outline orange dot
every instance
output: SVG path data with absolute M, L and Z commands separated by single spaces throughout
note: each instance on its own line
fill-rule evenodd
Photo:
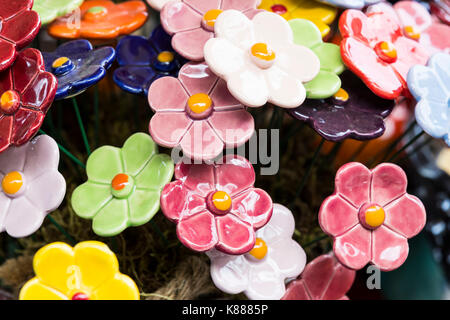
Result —
M 379 206 L 375 205 L 366 209 L 365 214 L 365 222 L 370 226 L 374 228 L 378 227 L 383 224 L 383 223 L 385 219 L 385 212 L 383 208 Z
M 0 100 L 0 108 L 6 112 L 9 112 L 13 109 L 18 106 L 20 102 L 20 98 L 16 92 L 12 90 L 8 90 L 1 95 Z
M 69 61 L 69 58 L 65 57 L 62 57 L 55 59 L 52 65 L 52 67 L 56 69 L 57 68 L 61 67 L 62 66 L 68 61 Z
M 7 194 L 13 195 L 17 193 L 21 188 L 23 185 L 23 179 L 22 175 L 18 172 L 17 171 L 13 171 L 4 176 L 3 180 L 2 181 L 2 187 L 3 191 Z
M 420 33 L 415 30 L 414 26 L 409 25 L 404 27 L 404 32 L 407 37 L 414 40 L 419 40 L 421 35 L 420 34 Z
M 168 51 L 164 51 L 158 54 L 157 60 L 162 63 L 169 63 L 173 61 L 174 59 L 174 54 L 172 52 Z
M 209 95 L 207 94 L 202 93 L 198 93 L 191 96 L 188 101 L 188 106 L 192 112 L 197 113 L 195 114 L 200 114 L 208 110 L 212 105 L 212 101 Z
M 207 11 L 203 17 L 204 24 L 212 29 L 214 26 L 217 18 L 223 11 L 219 9 L 213 9 L 208 11 Z
M 263 43 L 255 43 L 251 48 L 251 52 L 253 56 L 262 60 L 267 61 L 272 61 L 274 60 L 276 56 L 274 51 L 269 48 L 267 44 Z
M 375 48 L 377 54 L 378 54 L 379 58 L 386 62 L 387 62 L 391 63 L 396 61 L 397 57 L 397 51 L 395 47 L 392 43 L 386 41 L 382 41 L 377 44 Z
M 336 99 L 344 102 L 348 100 L 349 99 L 349 95 L 346 90 L 345 90 L 341 88 L 332 96 Z
M 128 175 L 124 174 L 120 173 L 122 174 L 117 174 L 113 179 L 111 183 L 112 188 L 117 191 L 124 189 L 127 185 L 129 181 L 129 179 Z
M 230 196 L 226 192 L 222 191 L 218 191 L 214 193 L 212 197 L 212 201 L 215 207 L 220 211 L 226 211 L 230 209 L 232 204 L 232 201 Z
M 266 255 L 268 250 L 267 243 L 266 245 L 265 241 L 260 238 L 256 238 L 255 245 L 251 251 L 248 253 L 250 254 L 254 257 L 259 260 L 263 259 Z

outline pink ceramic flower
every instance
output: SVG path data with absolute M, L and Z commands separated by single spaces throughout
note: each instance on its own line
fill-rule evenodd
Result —
M 319 214 L 319 222 L 322 230 L 334 238 L 334 253 L 341 263 L 352 269 L 360 269 L 370 262 L 384 271 L 389 271 L 397 268 L 403 264 L 408 254 L 408 244 L 407 239 L 417 235 L 424 227 L 426 220 L 425 208 L 419 199 L 406 193 L 407 183 L 407 176 L 399 166 L 388 163 L 384 163 L 371 170 L 359 163 L 353 162 L 343 166 L 338 170 L 335 180 L 335 193 L 323 202 Z
M 205 63 L 190 63 L 182 66 L 178 78 L 166 77 L 156 80 L 150 87 L 148 97 L 151 108 L 156 112 L 150 121 L 149 130 L 154 140 L 160 145 L 170 148 L 180 146 L 187 157 L 202 160 L 210 160 L 220 155 L 224 148 L 232 148 L 244 144 L 252 135 L 254 131 L 254 119 L 242 104 L 233 98 L 226 87 L 226 83 L 213 74 Z
M 264 226 L 269 220 L 272 214 L 272 201 L 269 195 L 263 190 L 254 188 L 255 174 L 252 166 L 247 159 L 236 155 L 227 155 L 222 159 L 221 164 L 191 164 L 177 163 L 175 170 L 175 176 L 177 180 L 165 186 L 161 196 L 161 208 L 166 217 L 177 224 L 177 236 L 183 244 L 194 251 L 207 251 L 214 248 L 229 254 L 242 254 L 251 250 L 255 244 L 255 230 Z
M 279 300 L 286 292 L 285 281 L 297 276 L 303 271 L 306 261 L 306 254 L 300 245 L 292 239 L 295 227 L 295 221 L 291 211 L 279 204 L 273 204 L 273 216 L 267 224 L 256 232 L 257 240 L 253 249 L 245 255 L 229 255 L 213 250 L 206 253 L 211 258 L 211 276 L 215 284 L 220 290 L 232 294 L 244 292 L 249 299 L 256 300 Z
M 58 172 L 59 156 L 59 150 L 57 144 L 50 136 L 41 135 L 21 146 L 12 146 L 0 154 L 0 178 L 1 182 L 0 203 L 0 232 L 6 231 L 11 237 L 25 237 L 38 230 L 47 214 L 56 209 L 61 203 L 64 198 L 66 187 L 65 178 Z
M 329 253 L 320 256 L 308 263 L 303 272 L 297 279 L 288 284 L 285 294 L 281 300 L 348 300 L 346 294 L 353 284 L 357 272 L 344 266 L 336 259 L 333 253 Z
M 240 11 L 250 18 L 260 11 L 256 9 L 258 4 L 259 0 L 183 0 L 176 0 L 169 2 L 163 6 L 160 14 L 161 22 L 163 27 L 169 35 L 173 35 L 172 42 L 173 48 L 182 56 L 189 60 L 200 61 L 204 60 L 203 49 L 204 45 L 209 39 L 214 37 L 214 26 L 216 19 L 221 12 L 227 10 L 232 9 Z

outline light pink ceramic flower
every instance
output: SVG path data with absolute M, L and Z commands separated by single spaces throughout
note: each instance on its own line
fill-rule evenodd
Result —
M 244 144 L 252 135 L 254 131 L 254 119 L 242 104 L 232 97 L 227 88 L 225 82 L 213 74 L 205 63 L 194 63 L 190 62 L 183 66 L 179 73 L 178 79 L 173 77 L 164 77 L 157 80 L 150 87 L 148 96 L 150 106 L 156 112 L 150 122 L 149 129 L 153 138 L 158 144 L 168 148 L 181 147 L 185 155 L 193 159 L 210 160 L 220 155 L 224 148 L 233 148 Z
M 194 61 L 200 61 L 204 60 L 203 48 L 207 41 L 214 37 L 214 25 L 218 16 L 223 11 L 233 9 L 241 12 L 250 18 L 262 10 L 257 10 L 258 0 L 180 0 L 174 0 L 169 2 L 163 6 L 160 16 L 162 26 L 169 35 L 173 35 L 172 40 L 172 46 L 179 54 L 187 59 Z
M 0 178 L 1 182 L 0 203 L 0 232 L 6 231 L 11 237 L 26 237 L 39 229 L 46 215 L 56 209 L 63 201 L 66 189 L 66 183 L 64 177 L 58 172 L 59 156 L 59 150 L 57 144 L 50 136 L 41 135 L 19 147 L 13 146 L 0 154 Z
M 285 281 L 298 276 L 304 269 L 306 262 L 306 254 L 300 245 L 292 239 L 295 227 L 295 220 L 290 210 L 279 204 L 274 204 L 272 217 L 265 227 L 258 230 L 256 234 L 257 240 L 253 249 L 248 254 L 236 256 L 229 255 L 213 250 L 206 253 L 211 259 L 210 273 L 215 284 L 220 290 L 232 294 L 244 292 L 249 299 L 256 300 L 279 300 L 286 292 Z
M 341 263 L 352 269 L 360 269 L 370 262 L 385 272 L 398 268 L 407 258 L 409 248 L 407 239 L 417 235 L 424 227 L 426 220 L 425 208 L 419 199 L 406 193 L 407 183 L 407 176 L 399 166 L 385 162 L 370 170 L 360 163 L 353 162 L 342 166 L 336 174 L 335 183 L 335 192 L 322 203 L 319 214 L 319 222 L 322 230 L 334 238 L 334 253 Z
M 269 195 L 263 190 L 254 188 L 255 175 L 253 167 L 248 160 L 237 155 L 226 155 L 219 164 L 190 164 L 178 163 L 175 168 L 175 176 L 177 180 L 165 186 L 161 195 L 161 208 L 166 217 L 177 224 L 177 236 L 184 245 L 195 251 L 207 251 L 214 248 L 229 254 L 242 254 L 251 250 L 256 242 L 255 230 L 264 226 L 269 220 L 272 214 L 272 201 Z

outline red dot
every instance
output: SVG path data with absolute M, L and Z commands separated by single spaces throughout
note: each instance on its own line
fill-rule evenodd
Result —
M 79 292 L 81 293 L 77 293 L 72 296 L 72 300 L 89 300 L 88 294 L 87 296 L 86 294 Z
M 287 8 L 284 5 L 280 4 L 276 4 L 271 7 L 272 12 L 273 12 L 277 14 L 282 15 L 286 13 L 287 12 Z

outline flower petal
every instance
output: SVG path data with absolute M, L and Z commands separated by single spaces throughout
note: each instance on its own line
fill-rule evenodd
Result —
M 244 221 L 248 222 L 250 224 L 256 229 L 260 228 L 267 224 L 270 219 L 272 215 L 273 209 L 273 205 L 272 200 L 268 194 L 262 189 L 251 188 L 251 189 L 239 195 L 233 199 L 233 203 L 232 212 L 234 214 Z
M 28 48 L 20 52 L 12 67 L 12 72 L 14 79 L 14 89 L 21 93 L 25 90 L 30 83 L 37 74 L 44 69 L 44 64 L 42 54 L 37 50 L 32 48 Z
M 118 148 L 110 146 L 102 146 L 94 151 L 89 157 L 87 161 L 86 168 L 86 172 L 89 180 L 100 183 L 107 184 L 109 185 L 114 177 L 119 173 L 124 173 L 124 169 L 122 163 L 121 154 L 121 150 Z
M 174 166 L 172 160 L 168 155 L 164 154 L 158 154 L 153 156 L 149 162 L 145 166 L 140 173 L 136 176 L 135 181 L 137 189 L 149 189 L 154 190 L 159 192 L 172 178 L 174 170 Z
M 318 58 L 319 58 L 320 62 L 320 69 L 328 71 L 337 74 L 341 74 L 345 70 L 345 66 L 343 63 L 341 58 L 340 47 L 332 43 L 322 43 L 322 44 L 311 49 Z
M 307 98 L 312 99 L 324 99 L 330 97 L 336 93 L 341 87 L 341 81 L 339 77 L 334 73 L 327 71 L 323 71 L 321 70 L 316 77 L 312 80 L 304 84 L 306 90 L 306 94 Z
M 151 119 L 149 126 L 149 130 L 152 137 L 155 142 L 162 146 L 170 148 L 176 147 L 180 142 L 187 132 L 187 131 L 192 125 L 193 121 L 183 112 L 157 112 Z
M 391 271 L 401 266 L 407 258 L 409 250 L 407 239 L 404 237 L 383 226 L 382 226 L 373 231 L 372 246 L 372 257 L 371 262 L 383 271 Z
M 369 201 L 369 196 L 371 176 L 370 170 L 360 163 L 352 162 L 354 163 L 349 163 L 341 167 L 336 174 L 335 183 L 335 191 L 340 195 L 351 203 L 355 208 L 359 208 L 363 204 Z
M 262 228 L 257 231 L 257 236 L 263 239 L 267 242 L 271 242 L 275 241 L 281 237 L 290 238 L 294 235 L 295 223 L 294 217 L 291 211 L 287 208 L 280 204 L 275 203 L 273 206 L 273 213 L 268 223 Z
M 92 299 L 97 300 L 139 300 L 140 298 L 139 290 L 134 282 L 131 278 L 124 274 L 116 273 L 113 278 L 100 285 L 92 294 Z
M 68 297 L 54 289 L 50 287 L 45 285 L 36 277 L 27 282 L 21 289 L 19 296 L 19 300 L 68 300 Z
M 37 231 L 41 226 L 46 215 L 41 209 L 39 209 L 28 200 L 24 197 L 14 199 L 11 203 L 9 207 L 7 215 L 5 218 L 4 223 L 6 231 L 10 236 L 17 238 L 27 237 Z
M 189 62 L 184 65 L 180 70 L 178 78 L 181 83 L 188 93 L 188 95 L 193 95 L 199 93 L 203 93 L 210 94 L 213 88 L 217 82 L 218 78 L 210 69 L 207 64 L 203 62 L 199 63 Z M 213 100 L 213 101 L 215 105 L 215 100 Z
M 223 79 L 219 79 L 216 83 L 210 94 L 210 96 L 214 104 L 214 111 L 218 111 L 234 109 L 243 108 L 243 105 L 236 99 L 232 96 L 227 87 L 227 83 Z
M 0 71 L 6 70 L 14 61 L 17 55 L 17 52 L 14 44 L 11 43 L 0 38 Z
M 444 103 L 437 103 L 430 99 L 426 98 L 421 100 L 416 104 L 415 111 L 415 116 L 418 123 L 422 129 L 426 131 L 430 135 L 436 138 L 441 138 L 449 134 L 449 129 L 450 115 L 448 106 Z
M 322 37 L 320 31 L 312 21 L 304 19 L 293 19 L 288 21 L 290 26 L 293 31 L 293 40 L 295 44 L 304 46 L 311 49 L 322 44 Z
M 14 114 L 14 121 L 12 129 L 12 135 L 11 139 L 14 145 L 21 145 L 27 142 L 37 133 L 43 122 L 45 116 L 42 112 L 38 112 L 30 109 L 21 108 Z
M 296 280 L 289 282 L 286 288 L 286 291 L 284 295 L 281 299 L 282 300 L 311 300 L 311 298 L 306 288 L 304 280 L 300 279 L 301 280 Z
M 13 2 L 10 0 L 0 0 L 0 8 L 2 8 L 2 17 L 5 21 L 11 18 L 16 15 L 17 15 L 18 12 L 25 11 L 32 8 L 33 6 L 33 2 L 32 0 L 28 0 L 18 1 Z
M 302 82 L 291 73 L 286 72 L 280 68 L 274 66 L 263 73 L 266 79 L 269 93 L 268 101 L 278 106 L 285 108 L 293 108 L 297 107 L 303 103 L 306 97 L 306 92 Z M 300 78 L 300 75 L 296 76 Z
M 157 147 L 155 143 L 148 134 L 142 133 L 136 133 L 129 137 L 125 142 L 122 148 L 122 155 L 124 163 L 124 171 L 129 174 L 133 176 L 137 175 L 147 164 L 150 159 L 157 151 Z
M 41 175 L 51 170 L 57 170 L 60 158 L 58 146 L 54 139 L 47 135 L 39 135 L 28 144 L 27 148 L 26 159 L 16 158 L 14 162 L 26 160 L 22 171 L 26 175 L 27 179 L 32 179 Z M 0 165 L 0 167 L 4 167 Z
M 238 147 L 246 143 L 250 139 L 254 132 L 255 128 L 254 120 L 252 115 L 244 109 L 226 111 L 214 112 L 208 120 L 209 123 L 219 137 L 225 144 L 226 148 L 231 148 Z
M 421 4 L 417 2 L 411 1 L 402 1 L 397 3 L 393 6 L 403 26 L 412 26 L 416 28 L 421 33 L 432 24 L 432 19 L 430 14 L 425 7 Z
M 236 155 L 227 155 L 222 159 L 222 163 L 217 167 L 216 172 L 216 184 L 218 189 L 227 192 L 231 197 L 245 190 L 253 185 L 255 181 L 255 173 L 252 165 L 246 158 Z
M 450 58 L 448 54 L 440 53 L 438 53 L 433 55 L 430 59 L 428 63 L 429 65 L 437 74 L 446 87 L 448 95 L 450 92 Z
M 404 37 L 399 37 L 394 44 L 397 51 L 398 59 L 391 65 L 397 72 L 401 78 L 402 81 L 406 83 L 407 76 L 408 72 L 413 66 L 418 65 L 424 65 L 428 62 L 429 55 L 428 51 L 421 45 L 415 41 Z
M 224 143 L 220 139 L 208 123 L 207 121 L 194 121 L 192 125 L 182 139 L 180 145 L 182 149 L 184 154 L 188 157 L 195 160 L 210 160 L 218 156 L 222 151 L 224 147 Z
M 60 205 L 64 198 L 66 191 L 66 182 L 63 176 L 57 171 L 54 169 L 45 173 L 44 173 L 35 179 L 29 182 L 28 188 L 29 188 L 25 195 L 31 203 L 44 212 L 50 212 L 55 210 Z
M 117 55 L 117 61 L 120 66 L 134 65 L 137 66 L 148 66 L 151 62 L 157 55 L 157 53 L 147 38 L 140 36 L 136 36 L 130 35 L 122 38 L 117 45 L 116 49 Z
M 157 76 L 153 68 L 149 67 L 141 67 L 126 66 L 117 68 L 114 72 L 114 80 L 121 89 L 134 94 L 148 94 L 148 90 L 152 82 Z
M 406 193 L 407 183 L 407 177 L 404 171 L 397 165 L 389 163 L 384 163 L 379 165 L 372 170 L 371 195 L 371 202 L 380 206 L 384 206 L 403 195 Z
M 203 50 L 204 46 L 208 40 L 214 37 L 214 33 L 207 31 L 202 28 L 196 28 L 196 29 L 179 32 L 174 35 L 172 39 L 172 45 L 175 51 L 186 59 L 194 61 L 202 61 L 204 58 L 204 52 Z
M 336 256 L 341 263 L 349 268 L 357 270 L 362 268 L 370 261 L 372 256 L 371 251 L 371 232 L 359 224 L 342 235 L 335 238 L 334 245 L 334 252 Z
M 293 32 L 288 23 L 284 18 L 277 14 L 270 12 L 265 12 L 265 11 L 255 15 L 252 20 L 254 30 L 255 38 L 255 42 L 262 42 L 267 44 L 271 47 L 285 46 L 293 42 Z
M 126 228 L 128 227 L 129 220 L 128 205 L 126 200 L 112 199 L 105 206 L 101 208 L 99 212 L 94 216 L 92 226 L 94 232 L 98 235 L 104 237 L 109 237 L 114 236 L 122 232 Z
M 129 221 L 130 225 L 135 226 L 139 226 L 149 222 L 158 211 L 159 209 L 159 192 L 142 190 L 137 189 L 133 193 L 128 199 L 129 209 L 130 210 L 129 214 L 130 218 Z
M 227 10 L 219 15 L 215 23 L 215 34 L 218 39 L 219 37 L 221 41 L 228 40 L 233 45 L 243 50 L 249 49 L 251 45 L 253 45 L 256 39 L 255 38 L 253 22 L 242 13 L 236 10 Z M 206 57 L 206 50 L 205 55 Z
M 246 296 L 251 300 L 277 300 L 281 299 L 285 292 L 284 276 L 277 271 L 275 266 L 269 263 L 258 264 L 252 265 L 252 269 L 250 273 L 248 288 L 245 291 Z
M 222 254 L 217 257 L 212 258 L 210 271 L 211 277 L 216 287 L 222 291 L 231 294 L 237 294 L 246 290 L 248 286 L 248 278 L 250 267 L 244 256 L 240 255 L 240 256 Z
M 256 239 L 254 230 L 252 226 L 238 218 L 232 214 L 227 214 L 223 216 L 216 217 L 216 225 L 218 241 L 216 248 L 224 253 L 237 255 L 245 253 L 251 250 L 254 246 Z
M 5 152 L 12 142 L 11 140 L 13 127 L 13 122 L 14 118 L 11 116 L 4 116 L 0 117 L 0 152 Z M 2 169 L 4 168 L 3 166 Z
M 222 0 L 221 9 L 223 11 L 232 9 L 241 11 L 245 11 L 247 10 L 256 8 L 259 2 L 262 2 L 259 0 L 248 0 L 244 1 L 238 0 Z
M 441 104 L 445 109 L 448 96 L 449 95 L 441 94 L 446 92 L 445 83 L 440 80 L 438 74 L 434 70 L 429 67 L 424 66 L 420 65 L 417 65 L 412 68 L 408 74 L 408 87 L 412 95 L 418 100 L 424 99 L 429 100 L 430 105 L 434 105 Z
M 110 185 L 94 183 L 87 181 L 81 185 L 76 188 L 72 194 L 71 199 L 71 203 L 72 207 L 76 214 L 82 218 L 88 219 L 92 219 L 102 207 L 104 207 L 112 198 L 111 189 Z
M 186 188 L 193 191 L 198 194 L 206 197 L 213 189 L 215 185 L 214 169 L 214 165 L 202 164 L 186 164 L 181 162 L 177 164 L 175 171 L 175 178 L 183 181 Z
M 22 48 L 28 45 L 35 37 L 38 33 L 41 25 L 39 16 L 36 11 L 29 10 L 19 12 L 19 13 L 7 21 L 3 20 L 1 32 L 1 36 L 10 41 L 14 43 L 18 48 Z
M 347 231 L 355 226 L 359 222 L 358 215 L 358 210 L 340 196 L 339 195 L 335 195 L 327 198 L 322 204 L 319 213 L 319 222 L 320 226 L 324 232 L 335 237 L 343 234 Z
M 12 146 L 7 149 L 0 154 L 0 172 L 6 175 L 8 173 L 12 171 L 23 171 L 26 159 L 27 159 L 27 154 L 29 147 L 28 145 L 23 145 L 18 147 Z M 12 158 L 15 161 L 11 161 Z
M 217 243 L 217 235 L 215 218 L 209 211 L 203 211 L 199 213 L 180 220 L 177 225 L 177 235 L 180 241 L 187 247 L 195 251 L 199 251 L 203 252 L 212 249 Z
M 426 222 L 426 211 L 421 201 L 417 197 L 407 194 L 399 199 L 391 203 L 384 208 L 386 212 L 386 219 L 384 223 L 385 225 L 407 238 L 410 238 L 418 234 L 423 228 Z
M 188 99 L 188 95 L 185 90 L 182 86 L 179 80 L 173 77 L 163 77 L 153 82 L 149 89 L 148 98 L 150 106 L 155 112 L 160 111 L 176 111 L 181 112 L 185 110 L 186 104 Z
M 290 45 L 283 44 L 283 46 L 278 52 L 275 64 L 277 66 L 290 75 L 290 76 L 303 82 L 311 81 L 318 73 L 320 69 L 320 61 L 317 55 L 309 48 L 299 45 L 294 44 Z M 270 71 L 275 68 L 272 67 L 268 70 Z
M 5 224 L 4 224 L 6 217 L 8 213 L 9 207 L 11 203 L 11 199 L 2 192 L 0 192 L 0 232 L 6 231 L 5 230 Z M 3 180 L 3 174 L 0 173 L 0 179 Z
M 171 35 L 175 33 L 183 31 L 201 27 L 202 17 L 200 14 L 184 3 L 180 1 L 178 2 L 172 1 L 163 7 L 160 13 L 161 23 L 166 32 Z
M 276 264 L 278 268 L 278 272 L 286 279 L 290 278 L 294 278 L 300 275 L 304 269 L 306 264 L 306 254 L 301 246 L 297 242 L 293 240 L 289 237 L 290 238 L 282 238 L 277 241 L 271 243 L 270 246 L 269 258 L 273 260 Z
M 200 12 L 203 16 L 206 12 L 212 9 L 219 9 L 221 4 L 221 0 L 208 0 L 204 1 L 192 0 L 184 0 L 184 4 L 185 3 L 189 6 L 195 10 Z
M 238 73 L 248 65 L 248 61 L 244 50 L 238 47 L 228 40 L 221 38 L 215 38 L 208 40 L 204 47 L 204 57 L 207 64 L 214 73 L 222 77 L 229 76 L 234 73 Z

